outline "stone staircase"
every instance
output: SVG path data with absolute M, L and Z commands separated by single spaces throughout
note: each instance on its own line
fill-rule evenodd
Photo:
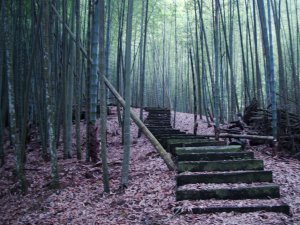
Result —
M 242 150 L 240 145 L 226 145 L 226 142 L 205 138 L 201 136 L 189 134 L 172 128 L 170 123 L 171 113 L 169 109 L 155 108 L 144 108 L 149 113 L 145 123 L 148 128 L 152 133 L 160 142 L 165 149 L 171 153 L 177 162 L 178 170 L 178 174 L 176 178 L 176 201 L 190 201 L 194 204 L 192 208 L 186 209 L 179 207 L 175 209 L 176 212 L 185 213 L 200 213 L 238 212 L 242 213 L 260 211 L 274 212 L 290 214 L 289 206 L 280 200 L 280 189 L 278 185 L 273 183 L 272 172 L 264 170 L 264 165 L 262 160 L 255 159 L 253 152 L 249 152 Z M 202 201 L 209 201 L 208 205 Z

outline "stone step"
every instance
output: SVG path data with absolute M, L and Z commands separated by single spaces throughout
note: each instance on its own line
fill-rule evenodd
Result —
M 209 152 L 207 153 L 187 153 L 179 154 L 177 157 L 177 161 L 207 161 L 224 160 L 228 160 L 247 159 L 253 159 L 254 157 L 254 153 L 252 152 Z
M 273 181 L 272 176 L 272 171 L 242 171 L 238 172 L 219 173 L 201 174 L 191 174 L 185 175 L 181 174 L 177 175 L 176 180 L 177 186 L 180 186 L 188 184 L 206 183 L 243 183 L 264 182 L 271 182 Z
M 240 152 L 241 150 L 241 146 L 239 145 L 228 145 L 224 146 L 213 146 L 187 147 L 177 147 L 175 151 L 176 154 L 178 155 L 182 154 L 199 153 L 222 153 L 220 152 L 227 153 Z
M 177 214 L 201 214 L 220 213 L 224 213 L 222 212 L 228 213 L 232 212 L 243 213 L 248 213 L 262 211 L 266 212 L 283 213 L 289 215 L 291 215 L 290 208 L 287 204 L 283 203 L 274 205 L 270 204 L 262 204 L 256 203 L 256 204 L 241 206 L 237 206 L 227 205 L 225 204 L 221 206 L 210 207 L 212 206 L 206 207 L 194 207 L 187 209 L 183 209 L 180 207 L 176 207 L 173 211 Z
M 228 160 L 224 161 L 218 160 L 220 161 L 198 161 L 196 162 L 192 161 L 188 161 L 178 162 L 178 172 L 191 171 L 189 172 L 208 171 L 227 171 L 248 170 L 263 170 L 264 166 L 262 160 Z
M 186 134 L 163 134 L 158 137 L 158 139 L 162 145 L 168 146 L 167 145 L 167 140 L 172 139 L 177 139 L 181 140 L 186 139 L 194 139 L 209 140 L 213 140 L 215 139 L 210 139 L 206 137 L 200 136 L 198 135 L 196 136 L 192 134 L 188 134 L 184 133 Z
M 171 126 L 170 122 L 160 122 L 154 123 L 156 122 L 152 123 L 145 122 L 145 124 L 147 127 L 150 126 L 158 126 L 163 127 L 167 126 L 170 127 Z
M 250 187 L 229 188 L 209 189 L 205 190 L 203 189 L 199 190 L 193 189 L 184 189 L 176 191 L 176 201 L 189 200 L 195 200 L 218 199 L 261 199 L 278 198 L 280 197 L 279 186 L 275 184 L 270 184 L 268 185 L 257 185 Z
M 151 132 L 154 136 L 158 136 L 162 134 L 183 134 L 185 133 L 179 130 L 154 130 L 156 131 L 151 131 Z
M 170 117 L 164 116 L 159 116 L 155 117 L 151 116 L 152 117 L 147 117 L 147 121 L 153 122 L 160 121 L 168 121 L 168 122 L 172 119 Z
M 175 129 L 174 129 L 171 127 L 148 127 L 149 130 L 154 132 L 157 131 L 179 131 L 181 130 Z
M 150 121 L 146 120 L 145 123 L 146 126 L 163 126 L 161 127 L 167 126 L 171 126 L 171 125 L 170 121 Z
M 145 121 L 153 123 L 158 122 L 171 122 L 171 119 L 167 117 L 165 118 L 166 117 L 162 117 L 164 118 L 158 117 L 153 118 L 155 117 L 150 118 L 152 117 L 147 117 L 145 120 Z
M 172 126 L 170 125 L 166 125 L 162 126 L 158 125 L 147 125 L 147 128 L 150 129 L 172 129 Z
M 169 139 L 166 141 L 166 145 L 163 147 L 166 147 L 169 152 L 173 153 L 175 152 L 175 148 L 180 147 L 194 147 L 211 146 L 222 146 L 226 145 L 226 142 L 224 141 L 217 141 L 210 139 L 201 139 L 203 138 L 196 139 L 192 139 L 186 138 L 188 139 Z
M 170 114 L 172 112 L 170 110 L 162 109 L 147 109 L 146 111 L 150 114 L 162 113 L 166 113 Z
M 195 139 L 193 138 L 197 139 L 201 138 L 203 139 L 207 139 L 209 138 L 205 138 L 199 135 L 195 135 L 186 133 L 187 134 L 177 135 L 161 135 L 160 139 L 162 140 L 169 139 L 186 139 L 184 138 Z
M 155 118 L 162 117 L 166 117 L 171 118 L 171 114 L 170 113 L 162 112 L 156 112 L 154 113 L 149 113 L 147 117 L 148 118 L 153 118 L 151 117 Z

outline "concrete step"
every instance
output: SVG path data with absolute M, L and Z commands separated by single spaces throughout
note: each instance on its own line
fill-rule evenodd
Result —
M 239 145 L 227 145 L 225 146 L 208 146 L 190 147 L 177 147 L 175 151 L 176 154 L 179 155 L 183 154 L 200 153 L 226 153 L 241 152 L 241 146 Z
M 275 184 L 270 184 L 268 185 L 254 185 L 250 187 L 227 188 L 209 189 L 205 190 L 203 189 L 199 190 L 195 189 L 184 189 L 176 191 L 176 201 L 189 200 L 194 200 L 217 199 L 261 199 L 278 198 L 280 197 L 279 186 Z
M 186 134 L 163 134 L 158 137 L 158 139 L 162 145 L 168 146 L 167 145 L 168 138 L 169 139 L 182 139 L 180 140 L 187 139 L 193 139 L 210 140 L 214 140 L 212 139 L 211 139 L 201 136 L 198 135 L 196 136 L 192 134 L 188 134 L 184 133 Z
M 228 160 L 247 159 L 253 159 L 254 157 L 254 153 L 252 152 L 220 152 L 222 153 L 217 152 L 213 152 L 209 153 L 187 153 L 179 154 L 177 157 L 177 161 L 209 161 L 224 160 Z
M 177 186 L 180 186 L 188 184 L 206 183 L 243 183 L 264 182 L 271 182 L 273 181 L 272 176 L 272 172 L 270 171 L 240 171 L 238 172 L 217 173 L 203 174 L 187 174 L 189 175 L 181 174 L 177 175 L 176 180 Z
M 183 134 L 185 133 L 179 130 L 154 130 L 156 131 L 151 131 L 151 132 L 154 136 L 158 136 L 162 134 Z
M 217 206 L 199 207 L 195 206 L 188 209 L 185 209 L 180 207 L 176 207 L 173 211 L 177 214 L 201 214 L 220 213 L 224 213 L 222 212 L 228 213 L 232 212 L 243 213 L 248 213 L 262 211 L 266 212 L 283 213 L 289 215 L 291 215 L 290 208 L 287 204 L 283 203 L 279 203 L 275 204 L 271 202 L 269 204 L 267 203 L 259 203 L 259 202 L 246 205 L 238 205 L 238 203 L 235 204 L 237 205 L 227 205 L 226 202 L 221 206 Z
M 168 151 L 172 153 L 175 153 L 175 148 L 180 147 L 194 147 L 211 146 L 222 146 L 226 145 L 226 142 L 224 141 L 217 141 L 210 139 L 201 139 L 203 138 L 196 139 L 192 139 L 186 138 L 188 139 L 169 139 L 166 141 L 166 145 L 163 147 L 167 148 Z
M 251 159 L 253 160 L 232 160 L 220 161 L 222 160 L 214 161 L 188 161 L 178 162 L 178 172 L 191 171 L 189 172 L 206 171 L 227 171 L 248 170 L 263 170 L 264 166 L 262 160 L 255 160 Z

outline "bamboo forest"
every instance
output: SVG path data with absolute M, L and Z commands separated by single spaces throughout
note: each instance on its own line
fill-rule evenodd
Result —
M 300 0 L 0 0 L 0 224 L 114 224 L 164 225 L 259 224 L 300 224 Z

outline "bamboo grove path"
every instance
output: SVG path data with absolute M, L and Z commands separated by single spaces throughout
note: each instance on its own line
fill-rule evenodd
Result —
M 175 211 L 181 213 L 193 213 L 197 214 L 206 213 L 235 212 L 245 213 L 259 211 L 274 212 L 290 214 L 290 209 L 288 205 L 280 201 L 280 189 L 278 185 L 273 183 L 272 172 L 264 170 L 264 165 L 262 160 L 255 159 L 253 152 L 242 150 L 240 145 L 229 145 L 224 141 L 218 141 L 197 135 L 189 134 L 173 128 L 170 123 L 171 117 L 171 112 L 169 109 L 157 108 L 144 108 L 148 112 L 148 116 L 145 121 L 146 126 L 166 150 L 170 153 L 177 163 L 176 190 L 176 201 L 192 201 L 193 205 L 200 205 L 190 209 L 176 208 Z M 216 204 L 211 204 L 210 200 L 215 200 Z M 207 201 L 207 204 L 203 204 L 203 201 Z M 251 201 L 241 201 L 251 199 Z

